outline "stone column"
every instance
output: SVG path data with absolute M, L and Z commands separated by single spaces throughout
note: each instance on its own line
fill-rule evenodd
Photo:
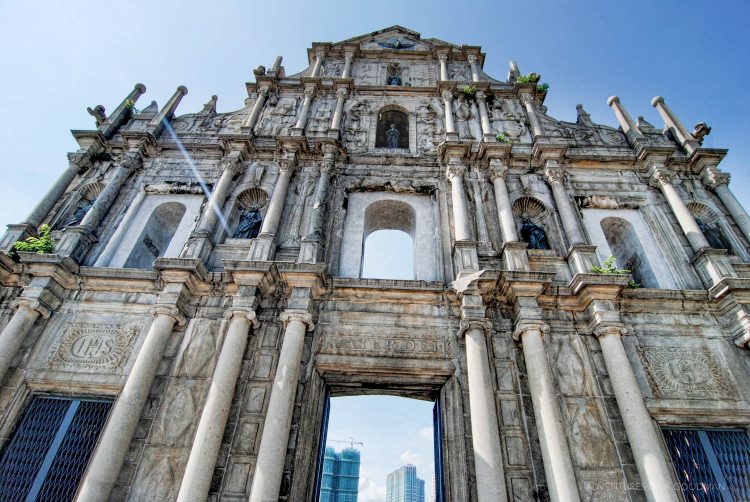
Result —
M 149 123 L 149 127 L 154 128 L 154 135 L 158 134 L 164 126 L 164 123 L 170 120 L 181 100 L 188 92 L 187 88 L 183 86 L 179 86 L 166 104 L 161 110 Z
M 185 319 L 176 307 L 157 306 L 149 309 L 149 313 L 156 316 L 139 351 L 134 365 L 126 380 L 124 388 L 116 401 L 84 478 L 77 498 L 77 502 L 107 501 L 119 474 L 156 373 L 169 337 L 176 323 L 184 325 Z
M 259 116 L 263 108 L 264 104 L 269 92 L 269 86 L 261 86 L 258 90 L 258 97 L 254 104 L 250 114 L 245 122 L 241 128 L 251 133 L 253 129 L 257 122 Z
M 709 187 L 713 189 L 742 232 L 745 237 L 750 241 L 750 217 L 729 188 L 730 175 L 726 173 L 722 173 L 716 166 L 709 166 L 704 170 L 703 177 L 704 181 Z
M 68 155 L 69 163 L 68 167 L 39 202 L 31 213 L 23 222 L 35 228 L 39 227 L 57 202 L 58 202 L 77 175 L 82 173 L 91 167 L 90 156 L 86 153 L 72 153 Z
M 667 126 L 674 136 L 686 150 L 690 154 L 695 150 L 700 148 L 700 144 L 687 130 L 666 104 L 662 96 L 657 96 L 652 99 L 651 104 L 655 107 Z
M 486 102 L 486 91 L 477 91 L 476 94 L 481 124 L 482 131 L 486 141 L 489 139 L 494 138 L 493 131 L 490 122 Z
M 126 214 L 119 223 L 115 231 L 109 240 L 109 242 L 103 252 L 97 259 L 94 265 L 96 267 L 104 267 L 108 266 L 116 251 L 118 250 L 121 239 L 129 228 L 142 203 L 146 195 L 145 189 L 141 188 L 132 202 L 130 203 Z
M 442 97 L 444 102 L 445 112 L 445 127 L 447 135 L 456 135 L 452 106 L 453 94 L 449 91 L 442 91 Z
M 655 429 L 621 341 L 621 334 L 626 334 L 628 330 L 615 326 L 596 328 L 595 333 L 598 337 L 604 360 L 623 423 L 647 499 L 652 502 L 671 501 L 678 501 L 665 455 L 660 446 L 661 440 Z
M 45 318 L 49 318 L 49 311 L 39 301 L 24 298 L 20 298 L 13 302 L 17 308 L 15 313 L 3 330 L 0 334 L 0 382 L 3 379 L 12 362 L 23 343 L 26 336 L 30 331 L 36 320 L 41 315 Z
M 240 374 L 242 359 L 247 343 L 250 326 L 257 326 L 256 314 L 252 310 L 233 308 L 224 314 L 231 320 L 213 375 L 208 394 L 194 438 L 193 444 L 177 498 L 177 502 L 200 502 L 206 500 L 210 487 L 224 432 L 227 422 L 237 380 Z
M 571 247 L 577 244 L 585 244 L 585 242 L 576 211 L 563 184 L 564 176 L 564 172 L 558 165 L 556 161 L 547 161 L 547 166 L 545 169 L 545 177 L 552 190 L 554 199 L 561 219 L 564 231 Z
M 529 93 L 522 93 L 521 98 L 527 112 L 531 126 L 531 130 L 535 138 L 544 135 L 544 131 L 539 120 L 537 110 L 533 101 L 533 99 Z
M 448 166 L 446 174 L 451 184 L 451 197 L 453 210 L 455 241 L 471 240 L 471 235 L 469 224 L 468 213 L 465 189 L 464 190 L 463 176 L 466 168 L 462 163 L 460 159 L 454 157 L 449 160 Z
M 303 131 L 307 121 L 308 116 L 311 103 L 313 98 L 315 94 L 315 86 L 306 86 L 304 90 L 304 99 L 298 119 L 294 127 L 297 130 L 301 133 Z
M 672 184 L 672 175 L 663 167 L 658 166 L 652 169 L 650 180 L 651 184 L 660 189 L 677 219 L 692 248 L 696 252 L 706 247 L 710 247 L 705 237 L 697 224 L 694 217 L 680 197 L 678 193 Z
M 105 138 L 110 138 L 114 132 L 118 129 L 123 122 L 132 115 L 132 108 L 142 94 L 146 93 L 146 88 L 142 83 L 137 83 L 134 88 L 121 103 L 99 127 L 100 131 Z
M 509 198 L 505 181 L 508 168 L 501 159 L 492 159 L 490 162 L 490 173 L 493 181 L 494 191 L 497 207 L 498 217 L 500 222 L 503 239 L 506 242 L 514 242 L 519 241 L 515 220 Z
M 313 68 L 311 73 L 311 77 L 318 77 L 320 73 L 322 66 L 323 61 L 324 63 L 325 57 L 325 51 L 316 51 L 316 57 Z
M 354 54 L 350 52 L 346 52 L 345 55 L 345 63 L 344 68 L 342 74 L 342 78 L 350 78 L 351 76 L 351 71 Z
M 491 333 L 493 327 L 489 321 L 463 320 L 461 324 L 461 333 L 465 335 L 467 369 L 469 389 L 469 401 L 471 417 L 472 440 L 477 486 L 478 502 L 506 501 L 507 496 L 498 421 L 486 340 L 486 333 Z
M 477 62 L 478 59 L 476 55 L 468 55 L 467 58 L 471 69 L 472 79 L 473 82 L 480 82 L 480 77 Z
M 618 96 L 611 96 L 607 101 L 607 103 L 612 109 L 623 131 L 632 142 L 636 138 L 644 136 L 637 127 L 630 116 L 627 111 L 621 103 Z
M 540 322 L 533 323 L 520 322 L 515 329 L 514 338 L 522 342 L 527 378 L 532 401 L 550 499 L 554 502 L 575 502 L 580 500 L 571 458 L 557 403 L 557 399 L 542 336 L 550 327 Z
M 260 233 L 265 234 L 276 235 L 282 214 L 287 193 L 289 182 L 294 169 L 294 163 L 287 160 L 282 160 L 280 164 L 279 176 L 275 185 L 264 221 L 263 221 Z
M 340 129 L 343 113 L 344 103 L 348 95 L 348 91 L 344 86 L 336 90 L 337 97 L 337 101 L 334 113 L 331 122 L 330 129 L 335 131 L 339 131 Z
M 445 81 L 449 80 L 447 65 L 448 54 L 439 54 L 440 74 L 440 80 Z
M 320 257 L 323 238 L 323 232 L 324 220 L 326 209 L 327 193 L 330 181 L 330 177 L 334 167 L 335 161 L 335 154 L 328 152 L 324 154 L 324 161 L 321 167 L 315 190 L 313 208 L 307 227 L 305 236 L 301 241 L 300 253 L 298 259 L 299 263 L 317 263 Z
M 290 432 L 294 404 L 295 400 L 306 331 L 313 331 L 312 316 L 308 312 L 288 311 L 281 314 L 280 318 L 286 325 L 281 351 L 267 411 L 258 453 L 249 502 L 263 502 L 274 501 L 278 499 Z

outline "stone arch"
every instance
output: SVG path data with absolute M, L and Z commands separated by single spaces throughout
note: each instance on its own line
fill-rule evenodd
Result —
M 128 257 L 123 268 L 151 268 L 155 259 L 164 255 L 186 211 L 186 206 L 179 202 L 164 202 L 154 209 Z
M 600 224 L 612 254 L 617 260 L 617 267 L 630 270 L 635 281 L 647 288 L 658 288 L 659 285 L 652 267 L 632 224 L 625 219 L 611 216 L 601 219 Z
M 404 260 L 393 264 L 399 269 L 404 269 L 402 279 L 414 279 L 415 258 L 416 212 L 412 206 L 402 201 L 385 199 L 372 202 L 364 211 L 364 222 L 360 277 L 364 277 L 365 265 L 368 260 L 368 253 L 377 252 L 373 249 L 368 247 L 368 237 L 377 232 L 387 230 L 394 230 L 405 234 L 409 237 L 410 243 L 406 244 L 403 239 L 396 237 L 394 244 L 402 251 L 406 248 L 410 248 L 409 256 L 404 258 Z
M 727 235 L 731 235 L 728 231 L 722 224 L 723 223 L 715 212 L 707 205 L 697 202 L 691 202 L 686 205 L 699 226 L 710 246 L 716 249 L 726 249 L 729 254 L 733 254 L 733 248 Z
M 377 121 L 375 143 L 375 148 L 410 149 L 410 123 L 408 111 L 402 107 L 397 105 L 385 105 L 377 112 Z M 388 130 L 395 130 L 398 134 L 393 134 L 389 135 Z M 394 136 L 398 137 L 396 141 L 392 139 Z M 393 142 L 398 146 L 392 146 Z

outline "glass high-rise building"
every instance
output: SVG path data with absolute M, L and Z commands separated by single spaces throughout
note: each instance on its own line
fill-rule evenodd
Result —
M 407 464 L 390 473 L 387 477 L 387 491 L 386 502 L 425 502 L 425 482 L 417 477 L 417 470 L 415 465 Z
M 360 454 L 359 450 L 349 447 L 337 453 L 334 448 L 327 447 L 325 452 L 319 502 L 357 502 L 358 494 L 360 459 Z

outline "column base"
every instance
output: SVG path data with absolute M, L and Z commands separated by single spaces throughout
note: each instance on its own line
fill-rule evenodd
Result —
M 69 257 L 79 264 L 81 264 L 87 252 L 90 248 L 92 244 L 98 241 L 91 228 L 83 225 L 69 227 L 67 226 L 60 241 L 55 247 L 55 253 L 64 257 Z
M 28 237 L 36 235 L 34 227 L 26 223 L 19 224 L 11 224 L 7 225 L 7 231 L 0 241 L 0 251 L 4 251 L 6 253 L 13 251 L 15 243 Z
M 323 246 L 321 242 L 317 241 L 302 239 L 300 242 L 300 253 L 298 259 L 298 263 L 308 263 L 312 264 L 321 262 L 322 256 Z
M 491 133 L 484 133 L 483 136 L 483 141 L 486 142 L 497 142 L 496 137 L 496 136 Z
M 572 275 L 581 274 L 590 274 L 593 266 L 598 265 L 599 262 L 596 253 L 596 246 L 580 244 L 576 244 L 571 246 L 568 252 L 567 261 Z
M 453 256 L 454 268 L 457 274 L 457 279 L 467 274 L 477 272 L 479 269 L 477 245 L 476 241 L 455 241 L 453 249 Z
M 213 241 L 209 232 L 201 231 L 196 231 L 191 234 L 184 250 L 181 254 L 181 258 L 195 258 L 207 263 L 209 257 L 213 249 Z
M 703 248 L 697 252 L 691 261 L 706 289 L 709 289 L 725 278 L 737 276 L 731 264 L 727 258 L 727 254 L 725 250 L 709 248 Z
M 252 240 L 247 259 L 251 261 L 269 261 L 273 259 L 276 247 L 275 236 L 270 234 L 260 234 L 259 236 Z
M 527 248 L 528 244 L 520 241 L 513 242 L 505 242 L 501 251 L 501 252 L 505 270 L 518 271 L 530 271 L 530 267 L 528 259 Z

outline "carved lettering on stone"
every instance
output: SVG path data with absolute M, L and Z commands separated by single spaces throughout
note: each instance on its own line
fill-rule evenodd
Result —
M 706 348 L 676 347 L 638 347 L 638 353 L 646 373 L 649 384 L 655 396 L 666 398 L 707 399 L 715 399 L 736 398 L 737 394 L 733 383 L 712 354 Z
M 319 344 L 318 352 L 323 354 L 344 355 L 366 355 L 370 357 L 411 358 L 450 358 L 452 353 L 448 339 L 444 336 L 432 334 L 409 334 L 405 333 L 388 335 L 328 334 L 321 337 Z
M 121 367 L 139 330 L 137 326 L 109 326 L 91 323 L 76 323 L 68 327 L 60 339 L 50 349 L 48 361 L 50 367 L 64 369 L 102 369 L 115 370 Z

